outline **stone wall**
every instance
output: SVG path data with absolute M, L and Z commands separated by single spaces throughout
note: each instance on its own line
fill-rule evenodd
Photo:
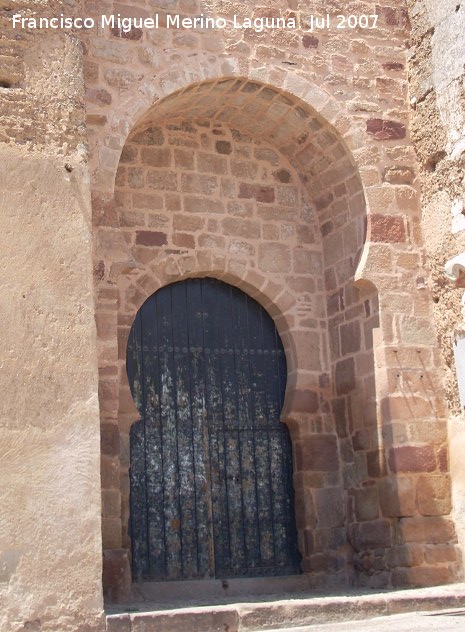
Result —
M 369 586 L 434 584 L 449 581 L 460 573 L 450 512 L 447 432 L 421 229 L 416 159 L 410 140 L 406 49 L 409 27 L 406 9 L 396 2 L 354 4 L 354 12 L 381 14 L 377 32 L 326 31 L 315 34 L 276 31 L 257 34 L 248 31 L 196 32 L 162 28 L 156 32 L 108 30 L 85 37 L 88 129 L 90 138 L 96 248 L 95 273 L 98 302 L 101 407 L 104 443 L 104 495 L 109 501 L 104 523 L 108 594 L 114 597 L 129 591 L 127 520 L 128 427 L 137 417 L 128 387 L 124 363 L 127 334 L 138 307 L 157 288 L 187 276 L 212 275 L 234 283 L 259 300 L 274 317 L 285 346 L 291 373 L 283 418 L 290 426 L 294 445 L 294 479 L 303 566 L 317 584 L 350 580 Z M 245 3 L 225 7 L 224 3 L 196 1 L 116 5 L 122 15 L 148 16 L 155 12 L 210 13 L 217 15 L 248 14 Z M 257 13 L 294 13 L 302 20 L 320 5 L 282 2 L 257 8 Z M 260 147 L 277 156 L 276 165 L 255 153 Z M 334 14 L 346 11 L 342 3 L 333 3 Z M 290 183 L 278 180 L 287 171 Z
M 349 582 L 372 587 L 437 584 L 460 578 L 461 568 L 451 510 L 447 425 L 442 365 L 435 338 L 439 331 L 445 365 L 451 365 L 447 334 L 460 322 L 460 293 L 442 283 L 443 260 L 463 249 L 461 233 L 450 236 L 451 208 L 459 209 L 462 127 L 460 54 L 444 52 L 445 41 L 460 42 L 463 9 L 450 3 L 409 2 L 413 47 L 407 52 L 410 29 L 406 5 L 393 0 L 353 2 L 351 12 L 380 15 L 377 31 L 332 29 L 310 34 L 303 30 L 253 32 L 228 28 L 214 33 L 173 29 L 90 32 L 80 34 L 36 31 L 13 33 L 8 19 L 13 11 L 96 15 L 102 12 L 144 17 L 159 12 L 250 16 L 250 2 L 178 0 L 89 3 L 29 2 L 0 3 L 2 24 L 0 67 L 1 150 L 5 165 L 2 205 L 4 415 L 1 428 L 2 508 L 0 574 L 1 626 L 6 629 L 91 630 L 101 627 L 101 528 L 103 533 L 105 590 L 111 600 L 130 596 L 128 516 L 128 429 L 137 417 L 124 370 L 127 334 L 139 306 L 157 288 L 189 276 L 211 275 L 241 287 L 260 302 L 274 318 L 285 347 L 289 370 L 283 421 L 289 425 L 293 442 L 297 524 L 304 569 L 315 586 Z M 302 24 L 321 9 L 321 2 L 263 0 L 254 14 L 295 16 Z M 463 470 L 455 465 L 457 443 L 451 447 L 457 511 Z M 451 370 L 445 382 L 447 402 L 458 412 Z M 97 363 L 101 432 L 101 480 L 98 474 Z M 328 2 L 330 14 L 347 13 L 347 2 Z M 413 130 L 424 193 L 420 209 L 419 168 L 409 131 Z M 91 237 L 94 241 L 94 287 L 91 282 Z M 436 303 L 436 331 L 433 326 L 432 298 Z
M 440 3 L 426 1 L 410 1 L 409 8 L 412 25 L 410 56 L 410 90 L 413 138 L 421 169 L 422 215 L 426 251 L 431 272 L 435 330 L 441 349 L 445 397 L 448 407 L 451 460 L 451 470 L 454 486 L 454 509 L 460 530 L 462 546 L 464 546 L 465 520 L 465 471 L 463 467 L 463 451 L 465 447 L 465 426 L 459 401 L 453 353 L 453 341 L 455 333 L 464 327 L 462 308 L 463 291 L 445 278 L 444 266 L 447 261 L 465 250 L 464 189 L 463 177 L 465 154 L 465 106 L 463 52 L 465 45 L 465 8 L 458 2 L 445 1 Z
M 9 17 L 13 11 L 35 12 L 38 8 L 36 2 L 0 2 L 0 177 L 2 194 L 0 203 L 1 311 L 1 374 L 2 408 L 0 431 L 0 629 L 7 632 L 19 630 L 91 631 L 104 628 L 102 615 L 98 400 L 91 256 L 90 199 L 86 149 L 81 46 L 78 38 L 60 33 L 12 32 Z M 60 12 L 62 2 L 41 3 L 40 12 Z

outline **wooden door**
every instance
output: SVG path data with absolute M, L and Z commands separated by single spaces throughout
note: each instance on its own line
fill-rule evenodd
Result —
M 167 286 L 150 297 L 141 308 L 131 330 L 127 355 L 128 377 L 141 418 L 131 429 L 130 499 L 133 576 L 135 580 L 168 580 L 260 576 L 297 573 L 299 566 L 294 519 L 290 438 L 286 426 L 279 421 L 286 384 L 286 363 L 283 348 L 272 319 L 258 303 L 236 288 L 215 279 L 192 279 Z

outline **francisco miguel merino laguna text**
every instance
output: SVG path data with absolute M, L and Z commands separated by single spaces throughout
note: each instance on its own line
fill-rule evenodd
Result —
M 239 29 L 252 29 L 257 32 L 261 32 L 266 29 L 296 29 L 298 26 L 295 18 L 271 18 L 267 17 L 257 18 L 240 18 L 234 14 L 231 19 L 220 17 L 209 17 L 202 14 L 194 17 L 184 17 L 178 14 L 171 14 L 163 15 L 161 20 L 159 14 L 147 18 L 137 17 L 123 17 L 119 14 L 113 15 L 101 15 L 98 20 L 91 17 L 69 17 L 62 14 L 58 17 L 42 18 L 26 17 L 15 13 L 12 17 L 13 28 L 30 29 L 91 29 L 97 26 L 103 29 L 107 27 L 112 29 L 117 28 L 126 33 L 134 29 L 147 29 L 152 30 L 160 28 L 191 29 L 224 29 L 228 27 Z

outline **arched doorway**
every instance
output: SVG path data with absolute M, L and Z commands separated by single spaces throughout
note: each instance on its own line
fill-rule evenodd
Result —
M 286 362 L 282 344 L 272 319 L 259 304 L 237 288 L 211 278 L 175 282 L 153 294 L 143 305 L 136 316 L 128 342 L 127 365 L 129 381 L 141 418 L 131 429 L 131 468 L 130 472 L 132 563 L 134 580 L 168 580 L 281 575 L 299 572 L 293 501 L 291 444 L 287 427 L 279 421 L 286 385 Z

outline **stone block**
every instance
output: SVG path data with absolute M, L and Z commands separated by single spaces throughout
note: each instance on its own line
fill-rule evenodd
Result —
M 114 603 L 131 600 L 131 577 L 128 551 L 124 549 L 108 549 L 103 551 L 103 586 L 105 598 Z M 118 628 L 115 621 L 115 628 L 106 628 L 117 632 L 127 630 L 121 621 Z
M 221 200 L 217 200 L 213 198 L 205 197 L 200 197 L 186 196 L 183 203 L 185 212 L 195 213 L 224 214 L 224 204 Z
M 348 437 L 348 426 L 347 411 L 346 398 L 344 397 L 332 400 L 332 409 L 335 421 L 336 429 L 339 438 L 344 438 Z
M 102 517 L 102 544 L 104 549 L 120 549 L 122 542 L 122 530 L 121 519 L 118 517 Z
M 401 243 L 406 241 L 406 236 L 404 220 L 403 216 L 399 216 L 376 214 L 368 215 L 369 219 L 369 239 L 374 242 L 395 243 Z
M 354 321 L 349 323 L 345 324 L 340 327 L 341 347 L 342 356 L 360 351 L 361 345 L 361 336 L 360 325 L 358 321 Z
M 415 497 L 415 483 L 413 479 L 409 477 L 394 477 L 392 478 L 384 478 L 379 483 L 379 497 L 381 509 L 384 516 L 389 517 L 413 516 L 416 512 Z
M 148 127 L 143 130 L 132 135 L 129 140 L 133 143 L 140 145 L 152 145 L 159 146 L 163 145 L 165 140 L 163 132 L 161 128 L 155 127 Z
M 118 456 L 120 452 L 120 437 L 118 425 L 114 423 L 101 423 L 101 451 L 103 455 L 110 456 Z
M 355 516 L 357 521 L 361 522 L 365 521 L 376 520 L 379 516 L 379 506 L 378 491 L 376 485 L 374 485 L 367 487 L 353 490 Z
M 219 188 L 218 180 L 216 176 L 202 175 L 193 173 L 191 174 L 182 174 L 181 179 L 181 186 L 180 188 L 182 192 L 193 193 L 205 195 L 210 195 L 218 192 Z
M 141 157 L 143 164 L 152 167 L 160 168 L 167 167 L 171 166 L 171 151 L 169 148 L 147 147 L 143 147 L 141 151 Z
M 206 173 L 210 173 L 219 175 L 223 175 L 228 173 L 228 160 L 225 158 L 216 154 L 212 154 L 201 152 L 199 152 L 197 156 L 197 163 L 199 171 Z
M 275 191 L 274 187 L 268 186 L 263 186 L 255 184 L 244 183 L 240 183 L 239 194 L 239 198 L 254 199 L 258 202 L 265 203 L 273 203 L 275 200 Z
M 420 476 L 417 485 L 417 504 L 419 512 L 425 516 L 438 516 L 451 514 L 452 506 L 450 480 L 449 476 L 445 475 Z
M 232 153 L 232 146 L 230 142 L 228 141 L 222 140 L 218 140 L 220 141 L 216 141 L 215 146 L 217 153 L 225 155 L 228 155 Z
M 178 186 L 177 181 L 177 174 L 173 172 L 165 171 L 158 171 L 150 169 L 147 174 L 147 186 L 152 189 L 161 190 L 176 191 Z
M 290 272 L 291 260 L 290 248 L 284 244 L 269 242 L 265 244 L 259 244 L 258 268 L 264 272 L 281 273 Z
M 107 616 L 106 621 L 106 632 L 131 632 L 131 624 L 130 615 L 126 613 L 122 614 L 112 615 Z
M 118 489 L 112 490 L 102 490 L 102 515 L 105 517 L 120 517 L 121 513 L 121 495 Z
M 401 518 L 399 525 L 399 534 L 403 542 L 407 543 L 414 542 L 431 544 L 450 543 L 456 541 L 456 537 L 454 525 L 452 521 L 441 517 L 413 517 L 409 518 Z
M 298 351 L 298 356 L 297 360 L 299 369 L 313 371 L 318 371 L 321 367 L 320 353 L 321 339 L 318 332 L 306 330 L 296 330 L 293 336 L 294 342 Z
M 354 390 L 356 385 L 354 358 L 349 358 L 338 362 L 337 361 L 335 373 L 336 389 L 337 396 L 348 394 Z
M 167 237 L 166 233 L 155 231 L 141 231 L 139 229 L 136 233 L 136 244 L 142 246 L 148 246 L 152 247 L 157 246 L 162 246 L 167 244 Z
M 260 226 L 258 222 L 246 219 L 233 217 L 226 217 L 221 223 L 223 234 L 230 236 L 240 237 L 252 239 L 258 239 L 260 236 Z M 281 247 L 279 249 L 273 248 L 274 244 L 268 244 L 264 249 L 271 248 L 272 252 L 272 257 L 275 257 L 274 262 L 275 267 L 279 267 L 283 262 L 285 258 L 285 253 L 289 253 L 289 252 L 289 248 L 280 244 L 276 244 Z M 286 256 L 289 260 L 289 254 Z
M 390 120 L 385 120 L 377 118 L 375 119 L 371 119 L 367 121 L 366 126 L 367 133 L 372 136 L 377 140 L 389 140 L 402 139 L 406 137 L 406 126 L 402 123 Z
M 354 524 L 350 525 L 349 532 L 350 542 L 356 551 L 362 551 L 368 549 L 386 548 L 390 547 L 392 543 L 390 522 L 386 520 L 376 520 L 374 521 L 369 521 L 358 524 Z
M 131 197 L 133 208 L 151 211 L 162 210 L 164 204 L 162 195 L 155 195 L 143 193 L 133 193 Z
M 301 442 L 296 445 L 296 465 L 298 471 L 311 471 L 334 472 L 338 471 L 339 467 L 339 462 L 337 446 L 337 438 L 333 435 L 313 435 L 305 440 L 305 442 Z
M 457 548 L 453 545 L 445 544 L 434 545 L 425 547 L 424 556 L 425 554 L 425 560 L 427 564 L 436 564 L 448 562 L 456 562 L 458 558 L 458 552 Z
M 345 505 L 342 490 L 339 488 L 325 488 L 315 490 L 314 495 L 315 508 L 317 517 L 317 528 L 325 529 L 343 526 L 345 519 Z
M 202 229 L 206 221 L 201 217 L 190 215 L 185 215 L 177 213 L 173 217 L 173 226 L 174 230 L 187 231 L 195 232 Z
M 401 447 L 390 448 L 388 459 L 390 469 L 393 473 L 412 472 L 433 472 L 436 468 L 436 461 L 434 451 L 431 446 L 399 446 Z
M 315 391 L 307 390 L 295 390 L 294 397 L 292 403 L 292 412 L 302 412 L 313 413 L 318 411 L 319 405 L 319 400 L 318 395 Z
M 419 566 L 424 562 L 423 546 L 415 544 L 404 545 L 394 546 L 386 551 L 386 562 L 388 566 L 392 568 L 397 567 L 408 567 Z
M 319 39 L 313 35 L 309 35 L 305 34 L 302 38 L 302 43 L 305 49 L 314 49 L 318 48 L 319 43 Z
M 258 169 L 258 163 L 252 161 L 244 160 L 246 161 L 232 160 L 231 163 L 231 174 L 237 178 L 243 178 L 253 180 L 257 177 Z
M 174 164 L 177 169 L 182 169 L 193 170 L 195 167 L 195 163 L 193 151 L 176 148 L 174 151 Z
M 185 248 L 194 249 L 195 247 L 195 239 L 192 235 L 185 233 L 175 233 L 172 237 L 173 246 L 174 245 L 181 248 Z
M 440 585 L 448 583 L 453 580 L 453 572 L 447 567 L 436 567 L 416 566 L 411 568 L 399 568 L 393 571 L 392 576 L 392 585 L 395 587 L 423 587 Z
M 306 560 L 306 570 L 311 572 L 320 573 L 333 573 L 342 569 L 345 564 L 344 558 L 333 553 L 327 552 L 329 553 L 320 553 L 310 556 L 308 560 Z

